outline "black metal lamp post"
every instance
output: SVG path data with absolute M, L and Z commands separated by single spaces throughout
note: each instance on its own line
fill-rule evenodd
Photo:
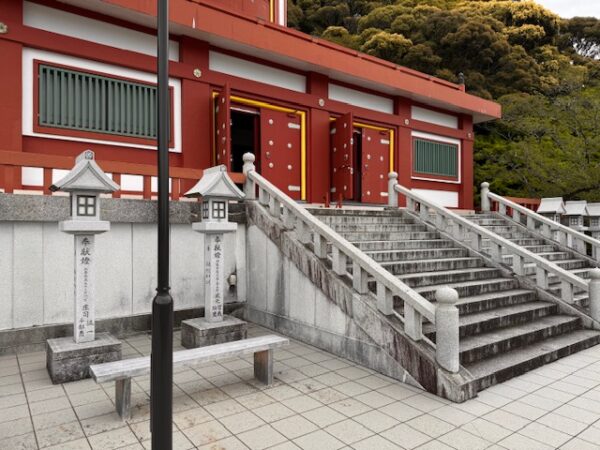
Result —
M 172 409 L 173 327 L 173 300 L 170 294 L 169 275 L 169 159 L 168 151 L 170 107 L 168 81 L 168 47 L 169 41 L 168 18 L 168 0 L 158 0 L 158 46 L 157 70 L 158 74 L 158 171 L 158 279 L 157 294 L 153 300 L 152 311 L 151 389 L 151 419 L 152 449 L 157 450 L 172 450 Z

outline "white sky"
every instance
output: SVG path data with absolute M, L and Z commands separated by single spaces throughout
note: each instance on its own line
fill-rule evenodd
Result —
M 560 16 L 564 18 L 570 18 L 575 16 L 594 17 L 600 18 L 600 0 L 534 0 L 538 3 L 544 6 Z

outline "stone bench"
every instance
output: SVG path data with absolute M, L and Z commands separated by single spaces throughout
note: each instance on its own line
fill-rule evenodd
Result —
M 191 367 L 215 360 L 230 357 L 254 354 L 254 374 L 257 379 L 267 385 L 273 384 L 273 349 L 289 344 L 289 339 L 274 335 L 268 335 L 248 339 L 209 346 L 174 352 L 173 357 L 173 367 L 186 366 Z M 96 383 L 115 381 L 116 403 L 116 409 L 121 418 L 125 420 L 130 417 L 131 377 L 144 375 L 150 373 L 150 356 L 141 357 L 94 365 L 90 365 L 90 372 Z

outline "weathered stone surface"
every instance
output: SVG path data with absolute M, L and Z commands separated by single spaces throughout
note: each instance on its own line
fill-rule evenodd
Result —
M 222 322 L 210 322 L 203 317 L 183 321 L 181 325 L 181 335 L 182 345 L 186 348 L 194 348 L 201 347 L 239 340 L 246 339 L 247 335 L 247 323 L 244 321 L 232 316 L 225 315 Z
M 69 216 L 69 198 L 65 196 L 20 195 L 12 194 L 0 194 L 0 221 L 39 221 L 46 222 L 67 220 Z M 156 223 L 157 213 L 157 202 L 153 200 L 103 198 L 101 204 L 100 219 L 112 222 L 143 223 Z M 199 202 L 182 201 L 178 202 L 170 202 L 170 223 L 183 223 L 188 224 L 199 220 L 201 216 L 201 206 Z M 229 207 L 229 215 L 230 221 L 238 223 L 245 223 L 244 205 L 232 203 Z
M 37 351 L 46 349 L 46 340 L 60 337 L 73 336 L 73 324 L 69 323 L 11 330 L 0 331 L 0 355 L 12 353 L 16 351 Z M 146 314 L 110 319 L 96 320 L 96 332 L 108 332 L 115 336 L 121 336 L 131 333 L 151 330 L 151 314 Z M 174 324 L 176 328 L 180 327 L 182 321 L 204 315 L 204 307 L 179 310 L 174 312 Z M 239 303 L 226 303 L 224 309 L 226 313 L 231 313 L 241 308 L 243 305 Z M 150 295 L 147 300 L 150 301 Z
M 89 365 L 120 360 L 122 355 L 121 348 L 121 342 L 108 333 L 97 333 L 95 341 L 80 343 L 75 343 L 72 337 L 67 337 L 48 340 L 46 352 L 47 368 L 53 383 L 55 384 L 78 380 L 86 378 L 90 376 L 89 369 Z

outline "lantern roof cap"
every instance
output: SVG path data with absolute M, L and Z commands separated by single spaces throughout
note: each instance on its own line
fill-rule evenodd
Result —
M 600 203 L 589 203 L 588 202 L 587 207 L 588 216 L 596 217 L 600 217 Z
M 50 186 L 50 191 L 63 191 L 67 192 L 82 191 L 94 191 L 100 193 L 110 193 L 119 190 L 120 186 L 107 176 L 95 161 L 95 153 L 91 150 L 86 150 L 77 157 L 75 165 L 68 174 L 58 181 Z
M 587 205 L 587 201 L 583 200 L 584 201 L 567 201 L 565 204 L 565 215 L 575 216 L 579 216 L 588 215 Z
M 565 208 L 564 203 L 562 197 L 556 197 L 552 198 L 542 198 L 539 206 L 536 212 L 540 214 L 546 213 L 550 213 L 565 214 Z
M 189 191 L 184 194 L 187 197 L 215 197 L 229 199 L 243 199 L 245 195 L 235 184 L 229 176 L 225 165 L 220 165 L 204 170 L 202 178 Z

